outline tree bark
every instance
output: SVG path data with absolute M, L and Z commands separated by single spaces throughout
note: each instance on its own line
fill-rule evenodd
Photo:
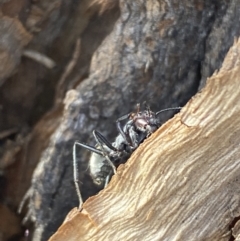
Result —
M 138 148 L 126 163 L 120 166 L 107 187 L 96 196 L 90 198 L 84 203 L 83 211 L 79 212 L 75 209 L 70 212 L 65 221 L 56 234 L 51 237 L 50 241 L 75 240 L 137 240 L 209 240 L 213 241 L 228 240 L 234 240 L 239 234 L 239 224 L 235 226 L 240 214 L 240 128 L 240 87 L 239 83 L 240 69 L 239 55 L 240 51 L 240 40 L 238 40 L 230 50 L 220 71 L 207 80 L 206 86 L 201 92 L 194 96 L 178 114 L 159 129 Z M 234 238 L 232 234 L 232 227 L 234 231 Z

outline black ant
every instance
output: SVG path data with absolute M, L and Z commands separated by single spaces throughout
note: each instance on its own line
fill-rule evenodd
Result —
M 73 148 L 73 166 L 74 180 L 75 186 L 79 201 L 79 210 L 81 210 L 83 202 L 79 186 L 78 173 L 78 169 L 76 157 L 76 146 L 78 145 L 87 149 L 92 152 L 89 163 L 90 174 L 95 184 L 106 187 L 111 178 L 113 174 L 116 174 L 116 168 L 120 164 L 125 162 L 130 156 L 135 149 L 148 137 L 159 128 L 161 124 L 158 119 L 158 115 L 163 112 L 173 110 L 178 110 L 182 107 L 176 107 L 164 109 L 155 113 L 151 111 L 149 107 L 144 111 L 140 111 L 140 106 L 138 103 L 136 113 L 130 113 L 119 118 L 116 122 L 119 133 L 115 139 L 114 143 L 111 143 L 99 132 L 95 130 L 93 132 L 94 137 L 97 143 L 95 147 L 75 141 Z M 125 125 L 121 126 L 121 121 L 125 121 L 123 120 L 127 120 Z

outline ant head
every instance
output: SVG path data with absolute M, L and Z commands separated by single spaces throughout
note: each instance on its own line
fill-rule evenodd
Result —
M 158 118 L 157 118 L 155 113 L 150 110 L 150 108 L 149 108 L 146 110 L 131 114 L 131 118 L 137 130 L 144 133 L 150 134 L 156 130 L 158 128 L 159 124 Z
M 139 111 L 136 113 L 132 113 L 130 117 L 132 120 L 137 130 L 139 131 L 147 134 L 147 136 L 157 130 L 160 125 L 160 122 L 158 118 L 158 114 L 159 114 L 166 111 L 173 110 L 177 110 L 181 109 L 181 107 L 177 107 L 164 109 L 156 113 L 152 112 L 148 106 L 145 111 Z

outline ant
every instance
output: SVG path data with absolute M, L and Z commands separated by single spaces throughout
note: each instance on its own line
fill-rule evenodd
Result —
M 90 174 L 92 178 L 94 183 L 105 188 L 113 174 L 116 174 L 116 168 L 120 164 L 125 162 L 130 156 L 135 149 L 147 138 L 160 127 L 161 124 L 158 119 L 158 115 L 163 112 L 173 110 L 180 110 L 182 107 L 176 107 L 164 109 L 157 112 L 152 112 L 148 106 L 145 111 L 140 111 L 140 106 L 138 103 L 137 107 L 137 111 L 125 115 L 117 119 L 116 123 L 119 134 L 118 134 L 113 143 L 111 143 L 99 132 L 95 130 L 93 131 L 93 135 L 97 143 L 95 147 L 75 141 L 73 148 L 73 174 L 75 186 L 79 201 L 79 210 L 83 209 L 82 208 L 83 202 L 79 186 L 78 173 L 78 169 L 76 157 L 76 145 L 86 148 L 92 152 L 89 162 Z M 121 126 L 121 122 L 126 120 L 125 125 Z

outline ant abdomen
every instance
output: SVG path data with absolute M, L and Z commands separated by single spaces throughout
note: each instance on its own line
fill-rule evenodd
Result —
M 90 156 L 89 164 L 90 174 L 92 178 L 93 182 L 99 186 L 105 186 L 106 184 L 106 178 L 110 175 L 112 175 L 112 168 L 108 163 L 106 160 L 106 158 L 95 153 L 92 153 L 91 158 Z

